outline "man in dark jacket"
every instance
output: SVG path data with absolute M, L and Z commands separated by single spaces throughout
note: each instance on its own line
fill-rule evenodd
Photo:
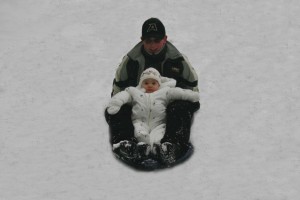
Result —
M 142 72 L 147 68 L 152 67 L 158 70 L 162 76 L 176 79 L 176 86 L 185 89 L 190 89 L 198 92 L 198 77 L 194 69 L 190 64 L 185 56 L 183 55 L 168 41 L 164 26 L 160 20 L 156 18 L 150 18 L 143 23 L 142 30 L 142 35 L 141 40 L 123 59 L 116 72 L 115 78 L 113 82 L 113 87 L 112 96 L 130 86 L 137 86 Z M 161 148 L 157 146 L 153 156 L 165 164 L 172 164 L 186 152 L 189 146 L 191 124 L 194 112 L 200 108 L 200 102 L 194 103 L 180 100 L 170 103 L 167 108 L 166 131 L 164 138 L 161 140 L 161 144 L 165 143 L 168 148 Z M 143 151 L 143 146 L 137 145 L 133 133 L 133 126 L 131 120 L 131 105 L 124 105 L 116 115 L 109 115 L 106 110 L 105 116 L 110 128 L 110 141 L 113 146 L 113 151 L 121 157 L 134 160 L 147 157 Z

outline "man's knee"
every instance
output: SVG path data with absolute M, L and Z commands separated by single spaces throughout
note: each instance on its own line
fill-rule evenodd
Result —
M 194 110 L 192 107 L 193 102 L 179 100 L 171 103 L 169 105 L 167 109 L 167 126 L 166 133 L 164 137 L 164 141 L 169 141 L 177 143 L 187 143 L 189 142 L 190 134 L 190 129 L 192 121 Z
M 108 124 L 111 125 L 112 123 L 126 121 L 129 119 L 131 119 L 132 107 L 129 105 L 125 105 L 127 104 L 123 105 L 120 109 L 119 112 L 113 115 L 109 114 L 107 111 L 107 109 L 105 109 L 105 118 Z
M 168 105 L 167 110 L 167 115 L 176 115 L 181 116 L 185 114 L 185 113 L 189 113 L 192 114 L 200 108 L 200 103 L 198 102 L 193 102 L 181 100 L 176 100 Z
M 125 106 L 122 106 L 119 112 L 113 115 L 110 115 L 105 109 L 105 118 L 109 126 L 110 140 L 112 144 L 116 143 L 122 140 L 131 140 L 132 137 L 133 139 L 133 125 L 131 119 L 131 106 L 127 105 L 123 105 Z

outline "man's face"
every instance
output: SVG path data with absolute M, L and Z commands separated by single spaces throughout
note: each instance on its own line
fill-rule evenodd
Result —
M 151 54 L 155 54 L 159 52 L 163 47 L 165 44 L 167 40 L 167 36 L 166 36 L 162 39 L 152 38 L 148 38 L 143 40 L 144 49 L 149 53 Z
M 159 85 L 158 81 L 157 81 L 154 79 L 150 79 L 152 78 L 148 79 L 147 79 L 142 82 L 142 86 L 146 91 L 146 93 L 151 93 L 157 91 L 159 89 Z

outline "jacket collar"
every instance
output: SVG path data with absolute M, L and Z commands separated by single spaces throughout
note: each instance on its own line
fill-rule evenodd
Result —
M 161 53 L 165 53 L 166 57 L 166 58 L 175 59 L 183 56 L 182 55 L 182 54 L 178 51 L 176 47 L 168 41 L 167 42 L 164 48 L 166 52 L 160 52 L 158 55 Z M 141 56 L 144 56 L 143 50 L 144 52 L 143 44 L 141 40 L 132 50 L 131 49 L 127 55 L 133 60 L 139 60 Z M 141 50 L 142 48 L 142 52 Z

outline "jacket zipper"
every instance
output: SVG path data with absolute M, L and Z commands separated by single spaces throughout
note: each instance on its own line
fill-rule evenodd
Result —
M 148 103 L 150 104 L 149 107 L 148 117 L 147 122 L 149 128 L 150 126 L 150 120 L 152 107 L 151 104 L 151 95 L 150 94 L 146 94 L 148 95 Z

